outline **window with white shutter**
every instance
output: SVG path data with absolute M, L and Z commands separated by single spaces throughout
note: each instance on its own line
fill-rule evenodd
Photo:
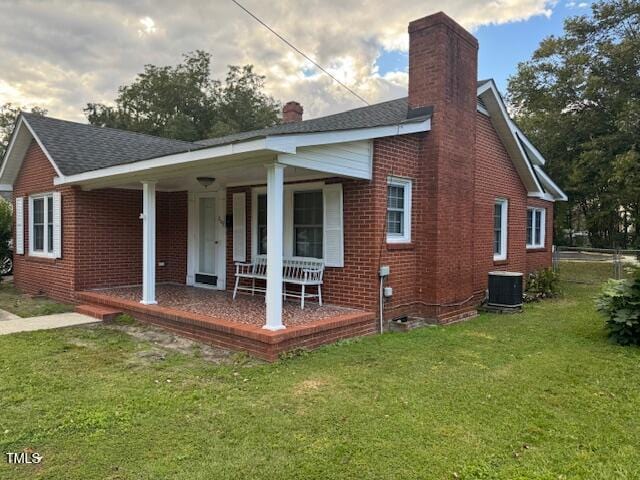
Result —
M 246 261 L 246 193 L 235 193 L 233 196 L 233 204 L 232 208 L 233 214 L 233 261 L 242 262 Z
M 62 201 L 60 192 L 54 192 L 52 196 L 52 253 L 55 258 L 62 258 Z
M 16 240 L 15 250 L 16 254 L 20 255 L 24 255 L 24 197 L 17 197 L 15 203 L 15 216 L 16 220 L 15 225 L 15 242 Z
M 342 184 L 331 184 L 324 186 L 323 191 L 324 237 L 323 241 L 324 261 L 326 267 L 344 267 L 343 212 L 343 197 Z
M 61 195 L 58 191 L 52 193 L 38 194 L 29 197 L 29 255 L 53 258 L 60 258 L 62 250 L 62 212 Z

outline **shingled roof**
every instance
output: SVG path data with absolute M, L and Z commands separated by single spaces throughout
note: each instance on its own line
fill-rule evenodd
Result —
M 129 163 L 151 158 L 183 152 L 202 147 L 201 145 L 117 129 L 100 127 L 46 117 L 29 113 L 21 113 L 60 170 L 66 176 L 116 165 Z
M 26 113 L 22 115 L 54 161 L 63 175 L 72 175 L 164 156 L 272 136 L 329 132 L 380 127 L 420 122 L 429 118 L 432 112 L 430 108 L 410 112 L 408 108 L 408 96 L 323 117 L 308 120 L 277 125 L 272 127 L 192 142 L 187 142 L 122 130 L 67 121 Z M 490 80 L 480 80 L 479 87 Z
M 430 110 L 423 111 L 419 116 L 408 118 L 408 97 L 402 98 L 346 111 L 341 113 L 304 121 L 282 124 L 267 128 L 199 141 L 197 143 L 208 146 L 215 146 L 269 136 L 281 135 L 316 133 L 396 125 L 407 123 L 420 122 L 430 117 Z

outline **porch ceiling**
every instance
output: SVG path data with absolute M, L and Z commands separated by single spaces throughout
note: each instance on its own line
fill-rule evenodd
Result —
M 239 166 L 234 168 L 221 170 L 213 167 L 191 171 L 190 170 L 178 172 L 169 177 L 161 176 L 157 178 L 148 178 L 156 181 L 157 191 L 189 191 L 193 192 L 204 191 L 214 191 L 231 186 L 250 185 L 266 185 L 267 174 L 266 159 L 262 163 Z M 285 182 L 326 178 L 328 174 L 313 171 L 298 167 L 286 167 L 285 172 Z M 205 189 L 196 179 L 200 176 L 215 177 L 215 184 Z M 141 189 L 140 181 L 123 183 L 117 186 L 122 188 Z

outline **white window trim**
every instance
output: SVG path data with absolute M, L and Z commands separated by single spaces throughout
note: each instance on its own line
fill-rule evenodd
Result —
M 532 235 L 533 243 L 527 243 L 526 246 L 527 249 L 540 249 L 545 247 L 546 227 L 546 209 L 541 207 L 528 207 L 526 212 L 533 211 L 532 220 L 533 224 L 531 225 L 532 231 Z M 541 223 L 540 234 L 540 243 L 535 243 L 535 215 L 540 213 L 541 217 L 540 225 Z M 527 224 L 527 229 L 530 226 Z
M 47 204 L 49 201 L 53 202 L 53 192 L 49 192 L 40 194 L 30 195 L 29 198 L 29 256 L 48 258 L 56 258 L 55 246 L 52 246 L 52 251 L 48 252 L 48 243 L 49 239 L 48 230 L 49 221 L 48 216 L 48 206 Z M 33 223 L 34 215 L 33 203 L 35 199 L 39 199 L 42 198 L 48 198 L 45 202 L 44 209 L 43 250 L 34 250 L 34 225 Z M 55 233 L 54 235 L 54 243 L 55 241 Z
M 411 243 L 411 223 L 412 213 L 411 209 L 412 203 L 412 180 L 406 178 L 394 177 L 388 177 L 387 186 L 396 186 L 404 188 L 404 226 L 404 234 L 400 235 L 394 234 L 387 232 L 386 239 L 387 243 Z M 385 218 L 385 230 L 387 229 L 388 221 L 386 213 Z M 388 188 L 385 197 L 385 205 L 387 205 Z M 385 206 L 385 212 L 388 212 L 388 207 Z
M 293 193 L 314 190 L 322 190 L 326 182 L 309 182 L 311 183 L 293 184 L 285 184 L 284 189 L 285 201 L 284 222 L 283 253 L 284 257 L 303 260 L 307 259 L 306 257 L 294 257 L 293 254 L 293 207 L 290 211 L 286 209 L 287 202 L 286 197 L 295 194 Z M 257 254 L 258 247 L 257 222 L 257 196 L 268 193 L 266 187 L 256 187 L 252 188 L 251 205 L 251 250 L 252 258 L 262 257 L 266 257 L 266 254 Z M 316 257 L 308 259 L 312 260 L 318 260 Z
M 501 205 L 502 210 L 501 221 L 501 254 L 496 254 L 494 253 L 493 257 L 494 261 L 503 261 L 507 259 L 508 253 L 508 200 L 503 198 L 496 198 L 494 204 L 495 205 Z M 494 215 L 492 215 L 492 232 L 494 231 L 493 228 Z M 492 250 L 493 246 L 494 239 L 492 234 Z

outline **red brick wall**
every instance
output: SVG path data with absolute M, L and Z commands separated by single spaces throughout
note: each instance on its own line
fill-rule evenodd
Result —
M 54 187 L 55 170 L 37 144 L 33 143 L 26 154 L 23 165 L 14 186 L 14 197 L 25 196 L 25 255 L 14 255 L 14 279 L 16 286 L 27 293 L 36 294 L 42 293 L 54 298 L 73 302 L 75 290 L 122 285 L 140 284 L 142 277 L 142 226 L 139 217 L 142 207 L 141 192 L 136 190 L 110 189 L 87 191 L 69 187 Z M 166 266 L 157 268 L 157 280 L 184 283 L 186 278 L 187 228 L 187 192 L 157 192 L 157 260 L 165 262 Z M 62 258 L 54 259 L 31 257 L 28 253 L 28 195 L 58 190 L 62 195 Z
M 24 255 L 14 255 L 14 281 L 16 286 L 23 291 L 30 294 L 45 294 L 54 298 L 65 300 L 72 300 L 74 287 L 75 243 L 75 221 L 76 213 L 75 190 L 68 187 L 62 188 L 53 186 L 53 179 L 56 175 L 55 170 L 45 155 L 36 143 L 32 142 L 25 155 L 22 167 L 14 183 L 14 212 L 15 210 L 15 197 L 24 197 Z M 62 200 L 62 235 L 63 241 L 62 258 L 58 259 L 39 258 L 29 256 L 29 221 L 28 196 L 33 194 L 60 191 Z
M 554 203 L 538 199 L 529 198 L 527 202 L 527 206 L 544 208 L 546 209 L 545 236 L 544 248 L 540 249 L 531 249 L 527 250 L 526 259 L 526 272 L 528 273 L 545 268 L 549 268 L 552 264 L 553 229 L 554 223 Z
M 142 195 L 140 190 L 110 189 L 103 189 L 88 192 L 78 191 L 77 196 L 79 233 L 77 259 L 77 289 L 99 288 L 120 285 L 137 285 L 142 283 L 142 222 L 139 218 L 142 208 Z M 156 278 L 158 282 L 170 281 L 184 284 L 186 276 L 188 200 L 186 192 L 157 192 L 156 211 L 156 262 L 164 262 L 165 266 L 156 266 Z M 90 235 L 83 235 L 81 231 L 91 231 Z
M 156 256 L 157 262 L 164 262 L 166 266 L 157 266 L 156 272 L 157 282 L 170 282 L 185 283 L 187 272 L 187 247 L 188 211 L 188 191 L 180 192 L 157 192 L 157 212 L 156 216 L 157 226 L 156 232 L 157 238 Z
M 477 133 L 476 196 L 474 233 L 475 239 L 475 258 L 474 287 L 476 291 L 483 292 L 487 287 L 489 271 L 496 270 L 505 270 L 526 273 L 551 265 L 551 252 L 553 225 L 553 203 L 528 197 L 527 192 L 512 162 L 491 123 L 490 119 L 481 113 L 477 113 Z M 504 198 L 508 200 L 508 232 L 507 259 L 503 261 L 493 261 L 493 208 L 496 198 Z M 546 228 L 545 249 L 526 250 L 526 223 L 528 206 L 537 206 L 546 208 Z
M 409 23 L 409 107 L 432 106 L 431 130 L 426 136 L 421 157 L 420 180 L 425 192 L 417 204 L 421 217 L 417 231 L 419 240 L 418 251 L 417 295 L 424 314 L 444 320 L 464 313 L 473 307 L 470 301 L 473 291 L 473 247 L 475 156 L 477 85 L 477 40 L 447 16 L 440 13 Z
M 77 191 L 78 227 L 78 241 L 76 274 L 78 290 L 105 287 L 117 285 L 136 285 L 142 282 L 142 223 L 139 217 L 142 210 L 141 192 L 135 190 L 103 189 L 96 191 Z

